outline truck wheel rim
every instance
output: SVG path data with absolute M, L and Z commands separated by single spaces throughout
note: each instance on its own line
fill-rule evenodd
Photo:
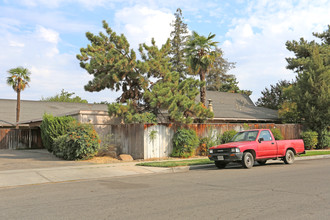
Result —
M 287 154 L 287 160 L 288 162 L 292 162 L 293 160 L 293 155 L 292 151 L 289 151 Z
M 251 159 L 250 155 L 247 155 L 245 161 L 246 165 L 249 166 L 250 166 L 252 162 Z

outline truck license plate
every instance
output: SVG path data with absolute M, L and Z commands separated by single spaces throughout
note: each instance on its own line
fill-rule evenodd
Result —
M 224 160 L 224 157 L 222 156 L 217 156 L 217 159 L 220 160 Z

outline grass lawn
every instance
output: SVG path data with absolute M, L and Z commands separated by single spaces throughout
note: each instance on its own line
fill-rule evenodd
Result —
M 169 161 L 153 162 L 149 162 L 139 163 L 135 165 L 142 166 L 161 167 L 172 167 L 183 166 L 200 165 L 207 164 L 211 164 L 215 163 L 207 158 L 203 159 L 193 159 L 187 160 Z M 313 156 L 318 155 L 326 155 L 330 154 L 330 151 L 306 151 L 306 154 L 303 154 L 297 157 Z
M 330 151 L 320 151 L 314 150 L 316 151 L 306 151 L 306 154 L 301 154 L 300 157 L 309 156 L 322 155 L 326 155 L 330 154 Z

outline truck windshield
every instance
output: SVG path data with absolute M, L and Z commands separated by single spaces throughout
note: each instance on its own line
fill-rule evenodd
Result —
M 257 137 L 258 133 L 258 131 L 242 131 L 244 132 L 239 132 L 232 138 L 230 142 L 249 141 L 255 141 Z

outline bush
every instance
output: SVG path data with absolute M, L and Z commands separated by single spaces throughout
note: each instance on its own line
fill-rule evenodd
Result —
M 198 146 L 199 144 L 199 140 L 195 131 L 193 130 L 184 129 L 180 129 L 174 134 L 173 141 L 173 149 L 172 156 L 177 157 L 188 157 L 192 156 L 195 150 Z
M 54 140 L 54 144 L 53 153 L 58 157 L 62 158 L 66 160 L 74 160 L 87 159 L 91 158 L 96 155 L 98 150 L 100 146 L 100 140 L 98 135 L 91 124 L 82 124 L 75 121 L 70 123 L 69 131 L 65 134 L 59 137 Z
M 316 144 L 317 146 L 318 140 L 318 136 L 317 132 L 313 131 L 304 131 L 306 132 L 302 132 L 301 134 L 302 140 L 303 138 L 304 144 L 306 149 L 311 149 L 315 148 Z
M 44 114 L 43 116 L 43 120 L 40 126 L 41 130 L 41 135 L 43 146 L 50 152 L 54 151 L 53 150 L 53 144 L 55 139 L 67 133 L 70 122 L 75 121 L 75 119 L 69 116 L 57 117 L 52 116 L 54 115 L 48 114 Z
M 319 141 L 319 145 L 318 147 L 322 149 L 330 147 L 330 132 L 326 129 L 324 129 L 320 134 Z
M 227 143 L 235 136 L 237 132 L 234 130 L 230 130 L 225 132 L 222 134 L 221 140 L 221 144 Z
M 277 140 L 283 140 L 284 138 L 281 132 L 278 128 L 274 128 L 270 129 L 273 134 L 273 135 L 276 141 Z
M 197 150 L 197 154 L 198 152 L 200 156 L 201 154 L 202 156 L 207 155 L 208 149 L 211 147 L 216 146 L 220 144 L 221 144 L 221 136 L 218 134 L 217 134 L 216 130 L 212 129 L 211 128 L 208 132 L 207 136 L 205 137 L 200 138 L 200 141 L 199 146 Z

